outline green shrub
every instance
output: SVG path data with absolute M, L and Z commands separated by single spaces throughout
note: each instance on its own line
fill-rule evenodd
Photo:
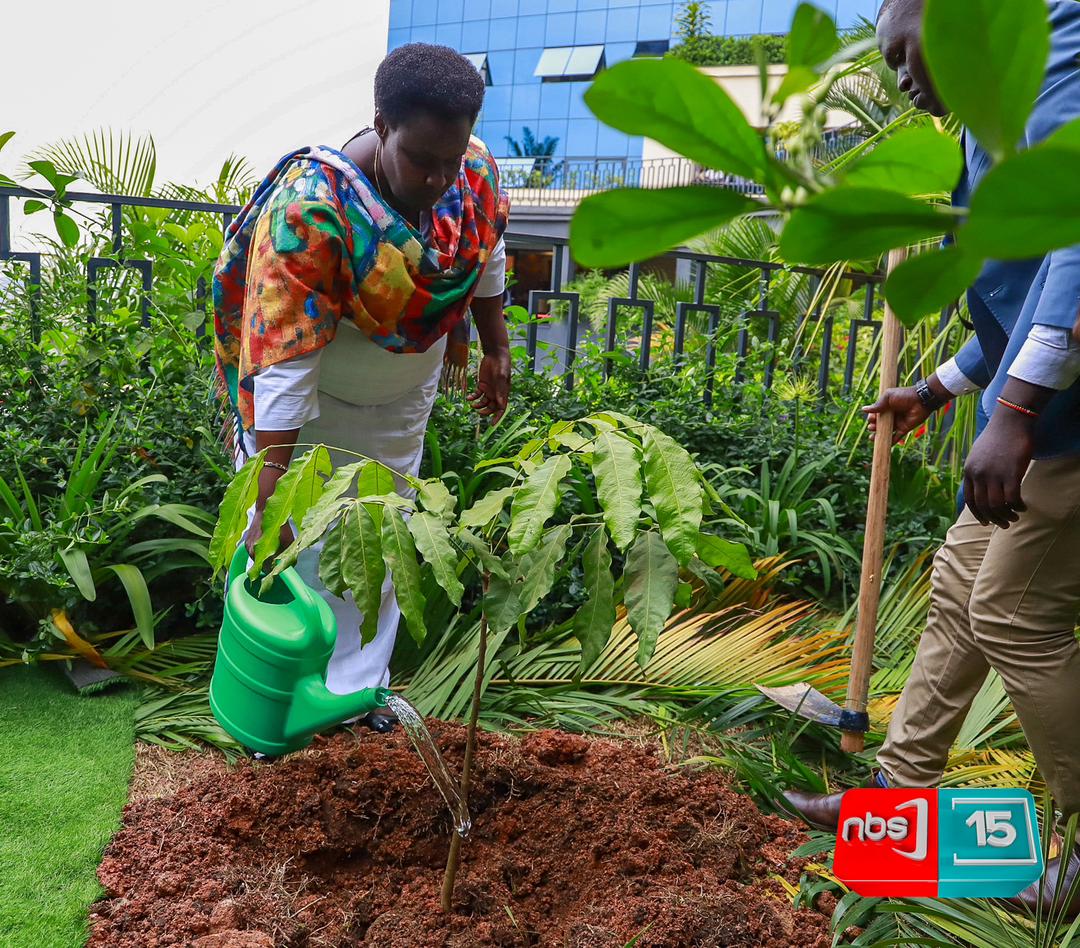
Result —
M 752 65 L 758 62 L 755 45 L 764 51 L 766 61 L 770 64 L 783 64 L 786 58 L 786 36 L 764 34 L 750 37 L 734 37 L 713 35 L 690 37 L 668 51 L 667 56 L 683 60 L 697 66 L 719 66 Z

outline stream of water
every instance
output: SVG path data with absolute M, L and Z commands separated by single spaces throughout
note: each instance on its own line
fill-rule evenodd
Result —
M 448 806 L 456 832 L 463 838 L 467 838 L 472 824 L 468 809 L 459 792 L 459 783 L 452 778 L 445 761 L 418 711 L 407 700 L 395 694 L 388 697 L 387 705 L 396 715 Z

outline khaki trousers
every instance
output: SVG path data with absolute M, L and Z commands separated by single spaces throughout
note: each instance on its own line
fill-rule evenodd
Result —
M 965 508 L 933 562 L 931 607 L 913 667 L 877 758 L 887 780 L 898 787 L 933 787 L 939 782 L 950 750 L 974 698 L 992 667 L 1000 674 L 1040 770 L 1054 796 L 1056 805 L 1065 815 L 1080 811 L 1080 652 L 1075 633 L 1080 605 L 1080 457 L 1033 461 L 1021 489 L 1028 510 L 1007 530 L 980 524 Z

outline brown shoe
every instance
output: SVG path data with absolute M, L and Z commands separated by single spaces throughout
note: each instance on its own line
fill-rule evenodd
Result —
M 1042 911 L 1044 917 L 1062 914 L 1063 899 L 1072 896 L 1064 908 L 1064 916 L 1069 919 L 1073 919 L 1080 915 L 1080 887 L 1075 891 L 1070 892 L 1080 872 L 1080 854 L 1074 850 L 1063 872 L 1061 856 L 1057 856 L 1048 860 L 1042 880 L 1034 882 L 1014 897 L 1005 901 L 1013 907 L 1025 908 L 1034 914 L 1038 909 L 1041 895 Z
M 789 813 L 802 819 L 814 828 L 827 831 L 836 831 L 838 827 L 843 791 L 828 794 L 808 793 L 796 790 L 785 790 L 782 795 L 786 805 L 781 807 Z M 874 775 L 863 786 L 868 787 L 887 788 L 888 784 L 880 771 L 875 771 Z

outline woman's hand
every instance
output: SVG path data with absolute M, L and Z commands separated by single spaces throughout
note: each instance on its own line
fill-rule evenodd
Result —
M 481 416 L 490 416 L 496 424 L 505 413 L 510 389 L 511 361 L 509 349 L 499 349 L 484 354 L 480 364 L 476 390 L 467 397 L 471 405 Z
M 885 412 L 892 412 L 894 420 L 893 444 L 898 443 L 909 433 L 923 424 L 933 411 L 922 403 L 913 387 L 888 389 L 873 405 L 865 406 L 862 410 L 867 416 L 868 425 L 873 437 L 877 430 L 878 416 Z
M 256 509 L 252 522 L 245 539 L 245 546 L 249 555 L 253 560 L 255 547 L 263 533 L 263 526 L 262 522 L 263 514 L 263 509 Z M 279 544 L 277 549 L 271 554 L 271 558 L 289 546 L 295 538 L 292 530 L 287 521 L 282 527 L 279 534 Z

